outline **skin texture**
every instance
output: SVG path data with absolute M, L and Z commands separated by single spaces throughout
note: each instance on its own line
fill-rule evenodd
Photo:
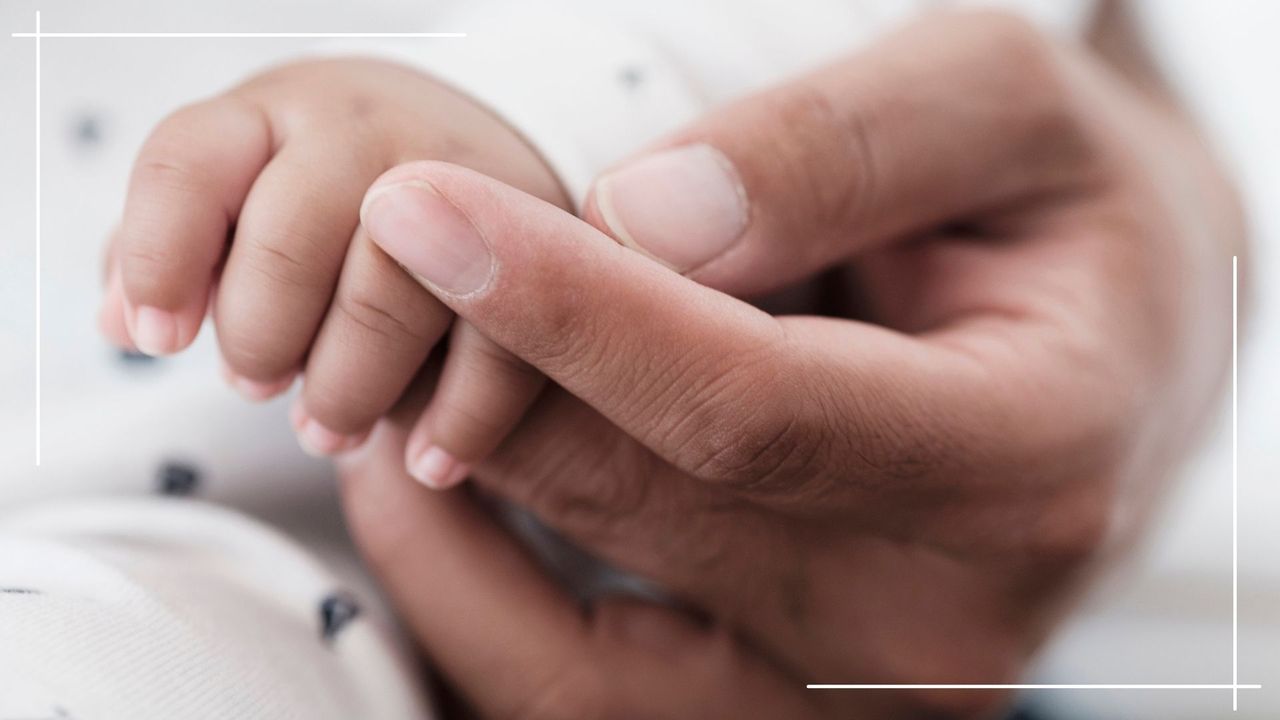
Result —
M 613 241 L 597 208 L 588 205 L 586 222 L 474 172 L 443 163 L 407 164 L 374 184 L 371 194 L 408 180 L 428 188 L 468 221 L 492 254 L 493 278 L 477 293 L 434 295 L 479 331 L 554 381 L 514 432 L 472 475 L 482 490 L 530 508 L 552 527 L 620 567 L 655 579 L 696 612 L 608 601 L 582 611 L 476 505 L 468 487 L 436 494 L 406 481 L 402 462 L 407 424 L 431 395 L 431 371 L 366 447 L 341 461 L 346 507 L 354 535 L 424 649 L 477 714 L 486 717 L 985 717 L 1008 700 L 999 693 L 942 691 L 808 692 L 804 683 L 996 683 L 1013 681 L 1088 580 L 1138 533 L 1218 393 L 1229 343 L 1230 255 L 1243 252 L 1244 228 L 1230 188 L 1187 122 L 1079 47 L 1059 45 L 1019 19 L 984 13 L 929 17 L 832 66 L 711 114 L 660 147 L 708 143 L 730 159 L 746 191 L 751 221 L 733 250 L 682 275 Z M 733 296 L 784 291 L 797 314 L 773 316 Z
M 261 401 L 284 391 L 300 371 L 306 379 L 293 419 L 305 447 L 322 455 L 352 449 L 399 397 L 452 323 L 453 315 L 370 242 L 357 216 L 364 193 L 375 177 L 396 164 L 419 159 L 444 160 L 466 166 L 562 207 L 567 199 L 543 161 L 512 130 L 469 99 L 403 66 L 372 60 L 336 59 L 301 62 L 271 70 L 218 97 L 181 109 L 159 124 L 141 151 L 133 171 L 123 220 L 108 253 L 107 292 L 101 316 L 102 329 L 117 343 L 156 354 L 176 352 L 191 344 L 207 311 L 212 314 L 225 364 L 225 379 L 251 399 Z M 421 422 L 414 448 L 444 447 L 458 468 L 485 455 L 521 415 L 543 384 L 541 376 L 461 322 L 456 327 L 442 399 Z

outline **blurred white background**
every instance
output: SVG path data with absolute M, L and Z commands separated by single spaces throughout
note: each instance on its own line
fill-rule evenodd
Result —
M 1242 691 L 1238 718 L 1280 718 L 1280 524 L 1272 517 L 1280 507 L 1279 385 L 1267 375 L 1280 358 L 1280 132 L 1280 99 L 1274 75 L 1280 67 L 1280 2 L 1149 1 L 1137 4 L 1152 46 L 1237 173 L 1255 228 L 1255 251 L 1249 269 L 1257 299 L 1242 353 L 1239 420 L 1240 682 L 1264 684 L 1262 691 Z M 97 251 L 120 208 L 129 161 L 150 126 L 172 108 L 225 86 L 254 69 L 305 50 L 308 42 L 272 40 L 49 40 L 44 41 L 44 207 L 45 388 L 47 396 L 67 397 L 100 381 L 106 367 L 69 351 L 85 333 L 92 333 L 97 296 Z M 1057 683 L 1230 683 L 1232 668 L 1230 427 L 1224 405 L 1223 423 L 1190 468 L 1148 546 L 1102 588 L 1044 656 L 1032 679 Z M 10 38 L 9 33 L 34 30 L 34 9 L 42 9 L 45 31 L 329 31 L 456 30 L 477 32 L 483 29 L 423 27 L 422 3 L 406 0 L 321 5 L 297 0 L 235 0 L 197 5 L 120 0 L 111 4 L 52 0 L 3 0 L 0 10 L 0 175 L 0 421 L 17 418 L 13 433 L 30 433 L 34 395 L 34 189 L 34 41 Z M 1229 692 L 1180 692 L 1055 692 L 1033 699 L 1063 718 L 1231 718 Z M 67 437 L 76 431 L 46 414 L 46 435 Z

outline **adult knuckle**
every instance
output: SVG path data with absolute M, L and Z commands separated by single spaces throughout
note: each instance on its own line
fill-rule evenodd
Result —
M 537 362 L 551 365 L 572 364 L 578 360 L 584 349 L 583 335 L 577 323 L 577 316 L 561 308 L 550 308 L 537 308 L 538 314 L 535 318 L 537 331 L 529 342 L 529 355 Z
M 588 457 L 585 450 L 582 455 L 561 457 L 558 467 L 543 468 L 538 477 L 524 482 L 527 503 L 552 525 L 565 530 L 577 537 L 598 541 L 608 540 L 613 534 L 623 532 L 629 519 L 638 516 L 651 500 L 651 486 L 646 462 L 632 453 L 592 453 Z
M 1077 106 L 1076 93 L 1061 47 L 1049 36 L 1024 17 L 1008 12 L 988 11 L 979 14 L 984 49 L 978 51 L 991 53 L 986 63 L 999 62 L 998 68 L 988 73 L 988 82 L 1004 84 L 1003 95 L 1019 99 L 1006 110 L 1020 131 L 1014 138 L 1026 157 L 1039 159 L 1050 166 L 1063 164 L 1073 159 L 1089 155 L 1092 144 Z
M 771 95 L 767 104 L 770 113 L 796 142 L 788 145 L 778 145 L 776 161 L 772 165 L 791 187 L 803 190 L 790 196 L 800 198 L 805 206 L 801 210 L 821 227 L 844 227 L 875 203 L 878 167 L 870 138 L 874 132 L 875 117 L 867 110 L 836 109 L 826 91 L 809 82 L 801 80 L 790 84 Z M 863 108 L 877 107 L 877 103 L 869 101 L 862 104 Z
M 1053 572 L 1069 572 L 1077 568 L 1090 565 L 1102 556 L 1118 530 L 1114 505 L 1114 484 L 1105 476 L 1097 476 L 1071 483 L 1069 487 L 1052 499 L 1033 529 L 1026 537 L 1024 551 L 1042 569 Z
M 939 652 L 933 647 L 896 642 L 884 647 L 879 659 L 884 682 L 906 686 L 900 694 L 906 717 L 914 717 L 965 720 L 991 717 L 1007 704 L 1010 694 L 1008 690 L 958 690 L 929 686 L 940 683 L 988 683 L 995 684 L 1015 682 L 1020 670 L 1021 645 L 1013 634 L 991 633 L 987 644 L 971 653 Z
M 1133 528 L 1120 522 L 1129 515 L 1117 512 L 1117 500 L 1124 486 L 1134 481 L 1128 470 L 1132 465 L 1133 441 L 1131 431 L 1136 411 L 1110 401 L 1101 394 L 1104 390 L 1087 388 L 1079 391 L 1081 395 L 1095 397 L 1097 401 L 1073 415 L 1064 415 L 1054 435 L 1037 447 L 1039 457 L 1056 461 L 1040 462 L 1052 489 L 1041 495 L 1036 521 L 1024 538 L 1026 555 L 1042 567 L 1057 572 L 1091 564 L 1107 551 L 1118 535 Z
M 608 365 L 611 354 L 606 349 L 616 346 L 613 341 L 615 334 L 602 324 L 593 320 L 589 313 L 583 313 L 572 307 L 573 301 L 546 303 L 555 307 L 543 310 L 531 323 L 516 331 L 528 339 L 525 353 L 533 366 L 551 369 L 561 385 L 573 386 L 579 379 L 595 377 Z
M 1052 529 L 1040 531 L 1035 538 L 1032 550 L 1042 568 L 1059 568 L 1067 571 L 1093 564 L 1102 554 L 1112 534 L 1111 512 L 1079 512 L 1068 522 L 1055 523 Z
M 974 443 L 970 430 L 963 430 L 938 421 L 928 409 L 928 398 L 917 398 L 919 392 L 905 379 L 877 381 L 854 370 L 845 369 L 843 375 L 829 375 L 824 378 L 828 387 L 844 383 L 860 388 L 860 392 L 845 398 L 850 407 L 834 411 L 841 426 L 839 455 L 848 461 L 847 470 L 859 478 L 859 484 L 868 489 L 879 490 L 930 483 L 952 477 L 961 470 L 956 465 L 972 454 Z M 893 408 L 908 398 L 916 411 L 888 413 L 884 408 Z
M 710 403 L 715 404 L 726 402 L 727 412 L 723 410 L 702 424 L 702 429 L 696 432 L 687 447 L 692 454 L 692 472 L 697 477 L 751 494 L 770 494 L 793 487 L 796 481 L 813 462 L 818 454 L 820 433 L 792 395 L 777 388 L 768 388 L 744 402 L 740 386 L 728 385 Z

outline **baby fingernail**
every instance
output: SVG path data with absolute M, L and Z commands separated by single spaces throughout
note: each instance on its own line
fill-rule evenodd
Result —
M 139 351 L 148 355 L 157 356 L 175 352 L 178 345 L 178 322 L 175 314 L 149 306 L 139 306 L 135 312 L 133 327 L 133 341 Z
M 344 435 L 331 430 L 309 416 L 299 405 L 295 405 L 291 413 L 291 418 L 301 446 L 306 453 L 315 457 L 326 457 L 355 449 L 363 443 L 366 435 Z
M 451 295 L 465 295 L 484 289 L 493 273 L 493 259 L 490 249 L 473 225 L 455 206 L 424 182 L 407 182 L 378 188 L 370 192 L 362 209 L 362 222 L 375 243 L 422 281 Z
M 277 396 L 285 391 L 292 385 L 295 375 L 291 374 L 276 381 L 266 382 L 255 381 L 238 374 L 223 361 L 220 369 L 224 381 L 241 395 L 252 402 L 263 402 Z
M 136 351 L 136 347 L 127 329 L 127 322 L 125 318 L 125 305 L 122 287 L 118 277 L 118 273 L 113 273 L 109 280 L 98 315 L 98 325 L 100 330 L 113 345 L 125 350 Z
M 601 177 L 594 187 L 595 204 L 602 220 L 620 242 L 655 258 L 679 272 L 684 272 L 701 266 L 723 253 L 741 237 L 748 223 L 748 201 L 739 174 L 727 156 L 708 144 L 696 144 L 647 155 Z
M 448 489 L 460 483 L 469 471 L 469 465 L 461 462 L 439 447 L 430 446 L 415 457 L 408 468 L 411 476 L 428 487 L 439 490 Z

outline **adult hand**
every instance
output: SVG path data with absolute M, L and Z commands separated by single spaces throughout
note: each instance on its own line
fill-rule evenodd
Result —
M 726 109 L 600 180 L 586 215 L 609 236 L 535 199 L 463 169 L 439 163 L 404 165 L 375 183 L 362 214 L 371 237 L 462 318 L 556 382 L 515 434 L 472 477 L 621 567 L 654 579 L 707 614 L 714 630 L 697 630 L 670 610 L 644 609 L 717 675 L 674 672 L 672 663 L 617 659 L 649 652 L 631 635 L 626 653 L 603 650 L 586 622 L 454 492 L 434 497 L 405 481 L 398 431 L 387 429 L 347 472 L 348 507 L 357 538 L 434 660 L 486 714 L 548 717 L 679 715 L 688 705 L 659 705 L 683 681 L 713 698 L 768 696 L 778 703 L 869 717 L 968 715 L 992 710 L 999 694 L 924 690 L 793 695 L 806 682 L 991 683 L 1012 681 L 1092 570 L 1131 537 L 1215 394 L 1229 344 L 1229 257 L 1243 233 L 1230 193 L 1190 131 L 1168 107 L 1127 86 L 1081 50 L 1053 44 L 1021 21 L 979 13 L 926 19 L 838 65 Z M 825 271 L 848 268 L 857 279 L 857 296 L 828 286 L 819 315 L 773 317 L 732 296 L 781 288 Z

